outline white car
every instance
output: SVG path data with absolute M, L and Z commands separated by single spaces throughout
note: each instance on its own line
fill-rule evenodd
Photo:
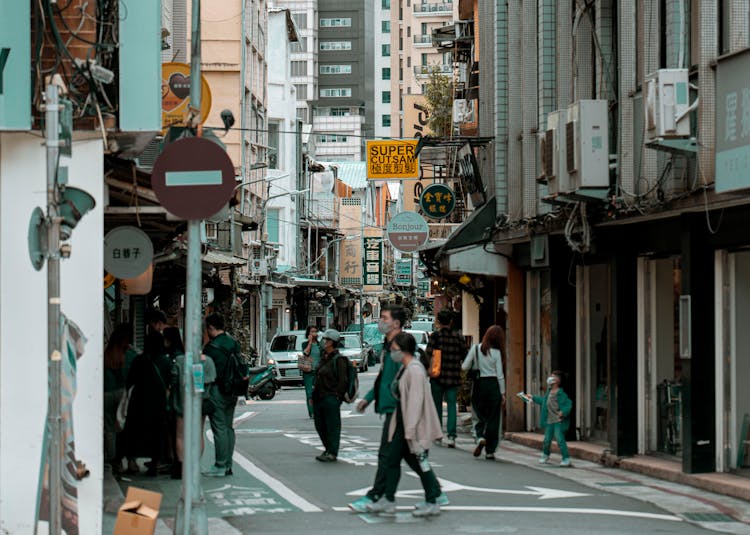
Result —
M 298 357 L 302 352 L 307 340 L 305 337 L 305 331 L 301 330 L 297 331 L 287 331 L 277 333 L 272 339 L 267 359 L 267 364 L 275 364 L 276 368 L 276 377 L 281 384 L 298 384 L 302 382 L 302 377 L 301 372 L 298 367 Z
M 342 333 L 338 347 L 340 354 L 347 357 L 357 369 L 358 371 L 363 372 L 367 371 L 368 367 L 368 361 L 367 357 L 369 350 L 362 345 L 359 333 Z
M 429 339 L 429 335 L 426 331 L 420 330 L 411 329 L 407 329 L 403 332 L 413 335 L 417 343 L 417 348 L 423 352 L 425 352 Z

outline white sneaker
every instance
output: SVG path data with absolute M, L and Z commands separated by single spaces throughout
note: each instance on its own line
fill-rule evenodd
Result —
M 397 510 L 395 501 L 390 501 L 385 498 L 382 498 L 376 502 L 368 504 L 365 506 L 368 512 L 373 513 L 384 515 L 395 515 Z
M 424 506 L 418 505 L 412 513 L 413 517 L 421 517 L 436 516 L 440 514 L 440 506 L 436 503 L 425 503 Z
M 549 456 L 547 455 L 542 455 L 542 456 L 539 460 L 539 464 L 547 464 L 547 463 L 549 460 Z
M 443 491 L 436 499 L 436 503 L 441 506 L 446 506 L 450 504 L 450 501 L 447 495 Z M 428 502 L 424 501 L 421 501 L 414 505 L 417 509 L 426 507 Z
M 569 467 L 571 466 L 571 462 L 569 458 L 567 459 L 563 459 L 560 464 L 560 467 Z

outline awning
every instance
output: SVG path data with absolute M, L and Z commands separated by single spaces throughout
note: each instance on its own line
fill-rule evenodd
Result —
M 243 266 L 247 264 L 247 260 L 217 251 L 210 250 L 202 256 L 203 263 L 204 262 L 215 265 L 232 266 Z
M 308 287 L 314 287 L 327 288 L 332 286 L 330 281 L 326 280 L 305 278 L 301 277 L 291 277 L 290 279 L 291 283 L 295 286 Z
M 477 209 L 456 229 L 442 246 L 439 254 L 443 254 L 447 253 L 451 250 L 461 248 L 470 245 L 487 242 L 490 239 L 489 232 L 494 226 L 496 222 L 496 202 L 493 196 L 483 205 Z

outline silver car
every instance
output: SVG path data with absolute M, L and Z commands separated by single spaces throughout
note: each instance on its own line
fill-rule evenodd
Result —
M 277 333 L 272 339 L 268 355 L 268 364 L 275 364 L 276 376 L 278 380 L 281 384 L 298 384 L 302 382 L 302 377 L 301 372 L 298 367 L 298 356 L 302 353 L 303 348 L 307 341 L 304 330 L 298 331 L 286 331 Z
M 360 372 L 365 372 L 368 368 L 368 361 L 367 357 L 369 349 L 363 346 L 359 333 L 342 333 L 340 341 L 338 345 L 338 349 L 341 355 L 346 356 Z
M 429 335 L 426 331 L 420 330 L 411 329 L 407 329 L 403 332 L 410 334 L 415 338 L 417 345 L 418 349 L 422 351 L 422 352 L 426 351 L 426 348 L 429 341 Z

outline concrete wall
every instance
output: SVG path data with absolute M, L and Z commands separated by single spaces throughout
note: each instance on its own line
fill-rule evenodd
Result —
M 33 533 L 36 497 L 47 401 L 46 270 L 34 271 L 28 258 L 27 226 L 33 207 L 46 205 L 45 150 L 39 137 L 26 134 L 2 134 L 0 138 L 0 494 L 0 532 L 24 535 Z M 103 157 L 101 140 L 74 142 L 72 160 L 62 159 L 62 164 L 69 166 L 69 184 L 85 190 L 95 198 L 97 206 L 80 221 L 71 238 L 72 256 L 62 264 L 62 310 L 70 319 L 78 324 L 88 339 L 85 353 L 78 363 L 77 394 L 74 406 L 74 420 L 77 457 L 89 467 L 92 475 L 78 484 L 79 530 L 84 534 L 101 533 L 102 501 L 102 370 L 103 176 Z

